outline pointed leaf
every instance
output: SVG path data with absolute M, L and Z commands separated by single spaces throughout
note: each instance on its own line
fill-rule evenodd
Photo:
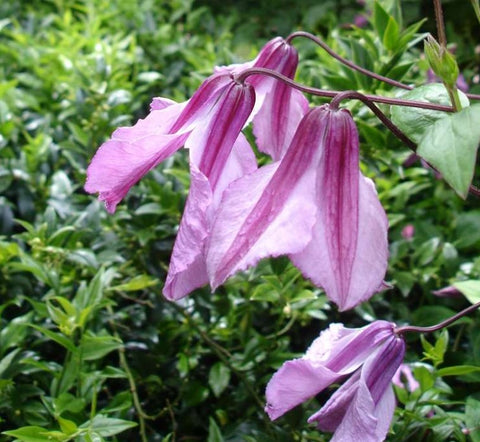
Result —
M 466 281 L 461 281 L 453 283 L 453 286 L 459 290 L 468 300 L 470 302 L 473 304 L 480 302 L 480 280 L 464 280 Z
M 474 173 L 477 151 L 480 140 L 480 105 L 477 104 L 463 109 L 459 112 L 447 116 L 439 120 L 427 129 L 419 144 L 417 153 L 438 170 L 458 195 L 465 199 L 467 195 Z
M 426 130 L 437 121 L 448 116 L 448 112 L 437 111 L 412 107 L 398 106 L 391 106 L 391 113 L 392 121 L 413 141 L 418 144 L 421 140 Z M 430 83 L 411 90 L 401 95 L 402 99 L 449 106 L 451 102 L 447 91 L 443 84 L 439 83 Z M 469 99 L 461 92 L 459 92 L 461 103 L 463 107 L 469 106 Z

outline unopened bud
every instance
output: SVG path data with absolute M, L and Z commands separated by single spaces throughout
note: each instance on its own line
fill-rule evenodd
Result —
M 443 46 L 441 46 L 430 34 L 424 42 L 424 49 L 426 57 L 433 72 L 449 87 L 454 87 L 456 83 L 459 73 L 459 69 L 454 56 Z

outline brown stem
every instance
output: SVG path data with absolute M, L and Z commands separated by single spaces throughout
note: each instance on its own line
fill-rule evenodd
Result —
M 342 92 L 336 91 L 330 91 L 304 86 L 277 72 L 269 69 L 256 67 L 247 69 L 235 76 L 235 80 L 240 83 L 244 82 L 250 75 L 264 75 L 272 77 L 282 81 L 292 87 L 306 93 L 326 98 L 333 98 Z M 394 98 L 368 94 L 364 94 L 370 101 L 385 104 L 420 108 L 448 112 L 454 112 L 453 108 L 449 106 L 418 101 L 410 100 L 405 100 L 398 98 Z
M 314 42 L 327 52 L 331 56 L 338 61 L 352 69 L 379 81 L 384 82 L 393 86 L 409 90 L 413 89 L 413 87 L 389 78 L 368 70 L 344 58 L 337 53 L 327 45 L 324 41 L 317 37 L 307 32 L 302 31 L 298 31 L 291 34 L 286 38 L 286 42 L 288 43 L 295 38 L 299 37 L 303 37 L 309 39 Z
M 447 319 L 436 325 L 428 327 L 406 326 L 398 327 L 393 331 L 398 334 L 403 334 L 407 332 L 426 333 L 430 333 L 444 328 L 453 323 L 464 316 L 476 310 L 480 307 L 480 302 L 476 303 L 477 304 L 472 305 L 451 317 Z
M 367 96 L 356 91 L 346 91 L 338 94 L 330 103 L 330 107 L 335 110 L 337 109 L 341 101 L 347 99 L 357 99 L 361 101 L 368 107 L 372 110 L 372 111 L 392 133 L 396 136 L 406 145 L 415 152 L 417 147 L 417 145 L 409 138 L 386 116 Z
M 440 45 L 446 48 L 447 44 L 443 14 L 441 0 L 434 0 L 433 2 L 434 4 L 435 16 L 437 31 L 437 35 Z

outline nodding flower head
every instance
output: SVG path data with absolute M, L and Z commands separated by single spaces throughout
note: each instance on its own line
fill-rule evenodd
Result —
M 345 110 L 332 110 L 327 104 L 309 111 L 301 121 L 291 143 L 282 159 L 236 181 L 225 191 L 215 221 L 208 247 L 208 269 L 212 286 L 216 287 L 234 273 L 257 263 L 260 259 L 270 256 L 288 255 L 296 266 L 317 285 L 324 288 L 328 297 L 344 310 L 354 307 L 382 288 L 388 259 L 387 219 L 376 193 L 373 183 L 362 175 L 359 169 L 359 147 L 358 134 L 350 113 Z
M 395 324 L 384 321 L 376 321 L 367 326 L 359 329 L 347 329 L 341 324 L 332 324 L 315 339 L 303 357 L 285 362 L 268 383 L 266 390 L 267 403 L 265 410 L 273 421 L 294 407 L 318 394 L 329 386 L 343 381 L 343 383 L 318 412 L 314 413 L 307 421 L 316 423 L 318 428 L 323 431 L 334 432 L 333 442 L 355 442 L 360 439 L 366 442 L 380 442 L 384 440 L 388 431 L 395 407 L 395 400 L 391 385 L 392 379 L 403 360 L 405 349 L 404 340 L 394 333 Z

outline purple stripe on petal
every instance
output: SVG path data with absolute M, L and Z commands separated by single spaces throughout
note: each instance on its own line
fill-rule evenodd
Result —
M 354 260 L 357 246 L 359 211 L 358 203 L 359 197 L 359 180 L 358 165 L 359 143 L 355 125 L 348 111 L 342 110 L 336 112 L 329 112 L 331 128 L 326 131 L 324 145 L 324 158 L 317 183 L 318 196 L 322 208 L 321 213 L 321 221 L 325 226 L 325 234 L 328 253 L 334 278 L 334 290 L 339 298 L 339 302 L 342 306 L 345 302 L 344 298 L 349 291 Z
M 353 120 L 347 111 L 330 111 L 328 129 L 325 134 L 321 148 L 325 151 L 318 173 L 317 184 L 317 193 L 318 221 L 314 227 L 312 240 L 304 250 L 290 256 L 294 264 L 317 285 L 323 287 L 328 297 L 338 305 L 340 310 L 352 308 L 367 299 L 381 288 L 387 266 L 388 252 L 387 230 L 388 226 L 386 215 L 378 199 L 373 183 L 361 175 L 358 164 L 358 135 Z
M 231 82 L 229 87 L 218 101 L 204 124 L 198 124 L 186 142 L 186 147 L 190 149 L 190 160 L 195 163 L 203 174 L 208 177 L 212 188 L 216 187 L 232 148 L 238 136 L 253 108 L 255 101 L 255 95 L 252 87 Z
M 211 286 L 216 287 L 237 270 L 243 269 L 264 257 L 290 253 L 302 250 L 310 239 L 310 231 L 314 218 L 313 197 L 319 138 L 323 133 L 323 108 L 316 108 L 308 113 L 301 122 L 291 145 L 281 162 L 260 169 L 251 175 L 237 181 L 226 190 L 210 239 L 208 262 Z
M 171 134 L 180 130 L 184 131 L 193 129 L 194 125 L 207 116 L 215 103 L 222 94 L 232 83 L 232 76 L 228 73 L 216 73 L 207 78 L 188 101 L 186 106 L 170 130 Z

